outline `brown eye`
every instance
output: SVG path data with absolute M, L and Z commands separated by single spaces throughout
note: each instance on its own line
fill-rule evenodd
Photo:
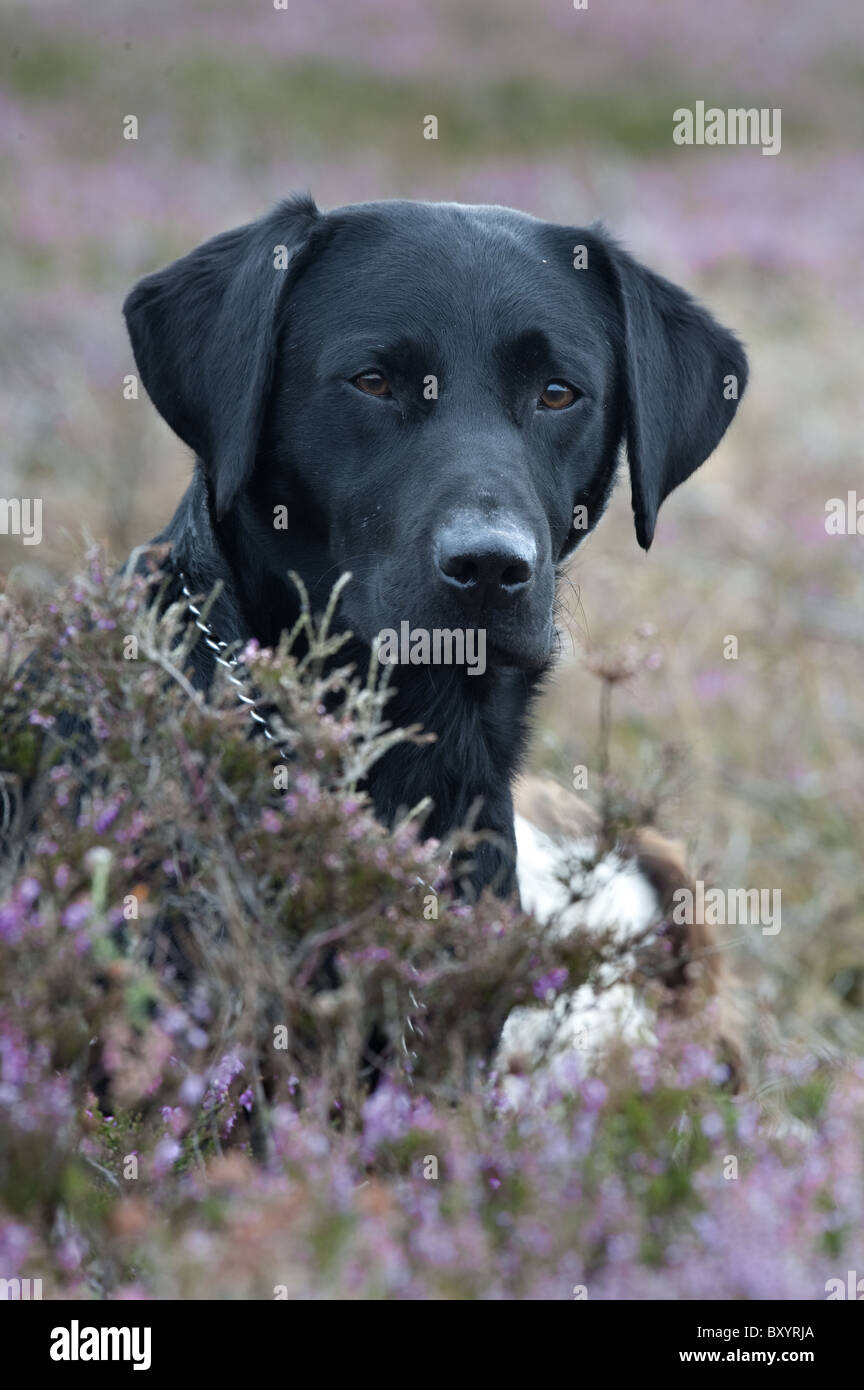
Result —
M 565 409 L 574 403 L 577 398 L 577 392 L 565 383 L 558 381 L 553 381 L 546 386 L 539 399 L 539 403 L 546 408 L 554 410 Z
M 366 394 L 381 398 L 391 397 L 391 392 L 389 382 L 382 374 L 374 371 L 368 371 L 360 374 L 352 379 L 352 383 L 360 390 Z

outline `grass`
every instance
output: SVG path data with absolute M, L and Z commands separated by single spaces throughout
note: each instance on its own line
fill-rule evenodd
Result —
M 0 271 L 8 294 L 0 340 L 1 496 L 44 496 L 45 544 L 33 549 L 0 535 L 0 564 L 9 574 L 0 765 L 57 829 L 55 850 L 20 837 L 3 888 L 2 1063 L 14 1097 L 0 1144 L 3 1267 L 49 1274 L 53 1293 L 271 1297 L 274 1285 L 322 1296 L 565 1297 L 586 1281 L 592 1296 L 823 1297 L 825 1279 L 860 1266 L 860 1061 L 864 1048 L 861 732 L 863 676 L 861 538 L 825 535 L 825 501 L 860 486 L 863 182 L 852 144 L 862 79 L 849 44 L 855 4 L 803 12 L 731 2 L 714 22 L 704 7 L 620 5 L 565 18 L 559 4 L 419 7 L 406 27 L 381 5 L 329 0 L 276 29 L 259 6 L 209 4 L 180 19 L 171 4 L 122 11 L 96 1 L 44 17 L 18 4 L 0 18 L 6 152 L 0 165 Z M 22 654 L 59 640 L 81 602 L 63 590 L 80 565 L 81 529 L 104 541 L 113 562 L 165 523 L 184 488 L 190 461 L 145 400 L 123 402 L 121 380 L 132 367 L 119 307 L 134 279 L 221 229 L 255 215 L 293 187 L 311 187 L 324 206 L 371 197 L 412 196 L 510 203 L 566 223 L 603 216 L 638 255 L 697 292 L 747 340 L 753 379 L 734 428 L 714 458 L 666 504 L 650 556 L 635 547 L 625 478 L 606 519 L 572 563 L 562 597 L 562 659 L 539 714 L 531 762 L 564 782 L 584 763 L 595 796 L 600 754 L 595 667 L 648 624 L 663 661 L 615 689 L 608 746 L 612 772 L 632 802 L 651 801 L 660 779 L 662 828 L 686 839 L 694 873 L 721 886 L 781 888 L 784 926 L 777 938 L 745 933 L 734 948 L 757 1071 L 753 1097 L 732 1105 L 707 1072 L 689 1080 L 684 1039 L 668 1040 L 663 1058 L 610 1058 L 604 1098 L 576 1071 L 520 1098 L 515 1116 L 465 1055 L 478 1059 L 489 990 L 530 989 L 530 970 L 493 941 L 477 946 L 486 974 L 467 968 L 421 1084 L 397 1076 L 374 1105 L 355 1092 L 310 998 L 293 999 L 297 1037 L 324 1041 L 293 1069 L 270 1049 L 280 1096 L 262 1094 L 261 1033 L 284 942 L 347 918 L 361 951 L 399 945 L 388 966 L 352 959 L 358 992 L 331 1002 L 353 1041 L 376 991 L 402 989 L 401 970 L 427 947 L 404 887 L 405 863 L 366 821 L 358 851 L 339 797 L 278 835 L 258 822 L 262 805 L 284 819 L 263 770 L 225 714 L 189 709 L 163 675 L 120 666 L 107 628 L 67 640 L 75 676 L 36 702 L 41 715 L 94 699 L 110 732 L 87 769 L 105 784 L 80 826 L 72 811 L 82 769 L 67 762 L 13 688 Z M 671 111 L 696 101 L 783 107 L 783 152 L 672 150 Z M 210 922 L 224 942 L 195 938 L 212 974 L 200 1019 L 165 963 L 148 959 L 144 946 L 155 920 Z M 341 863 L 342 900 L 306 854 L 298 824 Z M 86 1044 L 103 1036 L 115 1105 L 93 1091 Z M 453 916 L 446 931 L 532 930 L 493 914 L 472 928 Z M 141 932 L 118 927 L 123 898 L 140 890 Z M 107 897 L 89 922 L 100 859 L 111 850 Z M 84 574 L 87 610 L 125 623 Z M 141 140 L 123 142 L 119 123 L 130 109 L 141 116 Z M 310 766 L 320 737 L 299 704 L 289 712 L 306 730 Z M 417 1163 L 431 1151 L 448 1180 L 428 1183 Z M 439 116 L 439 142 L 422 141 L 422 116 Z M 740 1157 L 740 1181 L 722 1177 L 727 1152 Z M 131 1151 L 143 1157 L 140 1179 L 122 1177 Z M 680 1151 L 668 1137 L 674 1122 L 691 1127 Z M 234 1057 L 243 1065 L 226 1089 L 218 1078 Z M 722 657 L 728 633 L 740 639 L 737 661 Z M 334 1097 L 351 1113 L 341 1127 L 331 1121 Z M 60 1212 L 72 1212 L 72 1236 L 58 1236 Z

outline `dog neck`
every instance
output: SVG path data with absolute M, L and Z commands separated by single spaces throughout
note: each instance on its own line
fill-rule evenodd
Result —
M 433 804 L 423 823 L 423 836 L 442 839 L 466 824 L 482 837 L 469 854 L 460 857 L 456 867 L 461 891 L 472 899 L 487 884 L 503 897 L 514 889 L 515 842 L 511 788 L 527 737 L 530 708 L 546 673 L 491 666 L 480 675 L 468 675 L 463 667 L 398 665 L 392 676 L 394 691 L 385 712 L 392 727 L 420 726 L 435 736 L 434 743 L 404 743 L 388 751 L 370 771 L 367 786 L 378 819 L 388 826 L 427 797 Z M 211 505 L 200 465 L 169 527 L 157 540 L 172 542 L 172 568 L 185 574 L 191 591 L 206 593 L 220 579 L 224 589 L 211 610 L 210 621 L 216 637 L 231 643 L 255 638 L 262 646 L 274 647 L 299 616 L 300 599 L 286 571 L 295 570 L 308 590 L 313 611 L 322 611 L 338 572 L 326 550 L 309 534 L 277 533 L 263 523 L 249 499 L 239 499 L 243 526 L 219 524 Z M 338 654 L 338 665 L 351 663 L 360 674 L 367 671 L 372 652 L 368 644 L 352 636 Z M 213 677 L 214 657 L 205 644 L 199 642 L 193 658 L 195 682 L 205 688 Z M 237 535 L 245 537 L 239 550 Z

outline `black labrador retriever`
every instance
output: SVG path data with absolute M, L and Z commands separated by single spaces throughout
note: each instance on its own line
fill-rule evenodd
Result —
M 649 548 L 660 502 L 709 456 L 725 433 L 746 383 L 747 361 L 739 341 L 680 289 L 634 260 L 601 229 L 558 226 L 508 208 L 399 201 L 361 204 L 322 213 L 309 197 L 296 197 L 247 226 L 224 233 L 136 285 L 123 307 L 140 376 L 157 410 L 197 457 L 194 478 L 161 541 L 172 542 L 170 567 L 198 594 L 225 583 L 210 620 L 217 638 L 273 645 L 298 616 L 298 595 L 287 574 L 300 572 L 315 607 L 322 608 L 339 573 L 352 572 L 338 615 L 361 665 L 382 633 L 427 634 L 417 649 L 425 665 L 401 658 L 387 715 L 396 724 L 421 724 L 438 735 L 434 744 L 397 746 L 375 766 L 369 790 L 382 822 L 429 796 L 434 804 L 425 833 L 442 837 L 480 804 L 475 829 L 494 833 L 476 852 L 470 887 L 511 891 L 515 848 L 511 784 L 524 744 L 529 706 L 551 661 L 556 571 L 602 515 L 614 482 L 620 446 L 627 443 L 637 541 Z M 434 664 L 434 633 L 474 635 L 474 665 Z M 205 687 L 212 673 L 213 652 L 199 643 L 195 678 Z

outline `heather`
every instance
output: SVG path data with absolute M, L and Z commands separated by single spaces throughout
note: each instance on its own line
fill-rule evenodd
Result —
M 10 577 L 0 616 L 0 1208 L 0 1277 L 43 1276 L 46 1296 L 314 1297 L 570 1297 L 583 1284 L 591 1297 L 824 1297 L 825 1279 L 864 1269 L 861 1247 L 864 879 L 861 874 L 864 537 L 826 532 L 826 501 L 864 490 L 861 465 L 862 247 L 860 0 L 593 3 L 582 13 L 565 0 L 317 1 L 278 12 L 260 0 L 15 0 L 0 14 L 0 278 L 0 496 L 43 499 L 43 544 L 0 533 L 0 566 Z M 530 765 L 566 784 L 584 766 L 595 802 L 607 768 L 618 814 L 650 814 L 686 844 L 694 875 L 721 887 L 783 889 L 783 930 L 725 932 L 752 1069 L 745 1092 L 733 1098 L 700 1032 L 667 1034 L 658 1050 L 618 1051 L 592 1076 L 575 1055 L 552 1076 L 502 1087 L 489 1073 L 489 1045 L 504 1011 L 590 974 L 595 952 L 558 959 L 524 916 L 493 902 L 467 913 L 448 894 L 448 847 L 419 844 L 412 819 L 392 838 L 375 825 L 358 789 L 366 761 L 386 745 L 379 695 L 355 672 L 341 713 L 319 714 L 327 681 L 285 653 L 246 655 L 294 753 L 284 787 L 223 686 L 208 710 L 185 682 L 174 613 L 158 628 L 110 568 L 165 524 L 187 483 L 191 462 L 144 396 L 124 398 L 124 377 L 134 369 L 119 307 L 136 278 L 305 187 L 327 208 L 356 199 L 407 197 L 505 203 L 569 224 L 602 217 L 637 256 L 697 293 L 746 340 L 753 374 L 734 428 L 713 459 L 665 503 L 650 556 L 635 547 L 626 481 L 563 579 L 558 666 L 538 713 Z M 672 111 L 699 101 L 783 109 L 783 150 L 672 147 Z M 387 1025 L 387 1079 L 370 1098 L 356 1062 L 373 1023 Z M 81 529 L 106 545 L 82 565 Z M 140 116 L 139 140 L 121 138 L 126 113 Z M 440 118 L 437 142 L 420 135 L 428 111 Z M 326 961 L 341 955 L 336 989 Z
M 192 635 L 177 605 L 160 617 L 145 601 L 144 581 L 109 572 L 94 548 L 81 575 L 44 610 L 25 594 L 4 596 L 2 662 L 3 905 L 0 909 L 0 1191 L 4 1277 L 42 1277 L 48 1296 L 135 1298 L 793 1298 L 824 1298 L 825 1281 L 860 1266 L 864 1149 L 864 1065 L 828 1065 L 802 1054 L 759 1060 L 759 1082 L 737 1098 L 699 1025 L 664 1023 L 656 1047 L 614 1048 L 593 1071 L 575 1051 L 533 1075 L 498 1076 L 490 1064 L 497 1030 L 512 1005 L 548 1002 L 558 990 L 591 977 L 604 944 L 553 944 L 516 908 L 486 897 L 470 909 L 451 894 L 450 850 L 470 853 L 470 834 L 449 845 L 419 841 L 411 814 L 391 835 L 374 824 L 362 791 L 362 773 L 393 739 L 423 735 L 386 728 L 380 676 L 339 666 L 339 638 L 306 614 L 303 648 L 243 654 L 286 759 L 249 734 L 250 722 L 226 680 L 205 705 L 183 674 Z M 383 1077 L 373 1089 L 359 1061 L 374 1029 Z

